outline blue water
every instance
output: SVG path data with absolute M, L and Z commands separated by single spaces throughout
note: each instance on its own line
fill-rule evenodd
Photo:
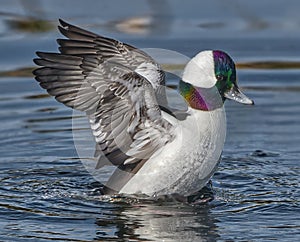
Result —
M 74 5 L 74 1 L 19 1 L 5 0 L 1 2 L 0 21 L 0 233 L 0 241 L 224 241 L 296 241 L 300 240 L 299 171 L 300 143 L 300 69 L 300 38 L 298 10 L 300 6 L 298 1 L 272 1 L 272 9 L 267 1 L 184 1 L 86 1 Z M 222 161 L 212 180 L 214 201 L 195 206 L 173 201 L 152 201 L 133 199 L 105 198 L 100 195 L 100 184 L 85 170 L 74 147 L 72 131 L 72 111 L 45 94 L 28 71 L 21 72 L 21 68 L 31 68 L 35 50 L 56 51 L 55 39 L 60 35 L 55 27 L 58 18 L 63 18 L 71 22 L 142 48 L 158 48 L 171 49 L 191 57 L 203 49 L 222 49 L 229 53 L 240 66 L 238 70 L 239 82 L 246 94 L 255 100 L 256 106 L 248 107 L 230 102 L 226 103 L 228 132 Z M 42 18 L 51 24 L 45 29 L 24 24 L 28 17 Z M 281 62 L 276 68 L 272 63 L 266 68 L 260 68 L 257 62 Z M 132 24 L 128 19 L 138 19 L 140 24 Z M 294 62 L 293 68 L 285 68 L 288 62 Z M 241 64 L 255 63 L 247 67 Z

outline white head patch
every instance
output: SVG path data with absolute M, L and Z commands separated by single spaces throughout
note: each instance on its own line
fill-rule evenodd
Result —
M 193 58 L 189 61 L 184 70 L 183 76 L 182 80 L 186 82 L 198 87 L 210 88 L 214 86 L 216 84 L 217 80 L 215 76 L 214 64 L 213 51 L 209 50 L 205 51 L 203 51 L 199 53 Z

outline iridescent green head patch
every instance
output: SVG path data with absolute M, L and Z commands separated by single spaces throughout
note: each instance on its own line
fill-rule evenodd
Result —
M 235 65 L 231 57 L 224 52 L 223 51 L 215 50 L 214 52 L 213 50 L 214 65 L 215 71 L 215 75 L 217 79 L 216 87 L 218 88 L 220 94 L 224 99 L 224 93 L 232 88 L 236 83 L 236 72 Z

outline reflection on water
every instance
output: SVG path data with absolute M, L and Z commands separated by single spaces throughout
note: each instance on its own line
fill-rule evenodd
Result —
M 108 226 L 116 226 L 117 230 L 115 233 L 116 237 L 114 238 L 121 238 L 142 241 L 150 240 L 151 241 L 184 241 L 188 239 L 190 241 L 201 241 L 202 237 L 205 241 L 208 236 L 215 239 L 218 239 L 217 227 L 216 222 L 217 222 L 210 213 L 209 206 L 197 207 L 186 206 L 178 204 L 135 204 L 128 206 L 123 206 L 118 212 L 116 219 L 105 219 L 97 218 L 96 223 L 99 227 L 99 231 L 97 239 L 108 239 L 107 234 L 103 233 L 102 228 Z
M 116 8 L 121 1 L 87 1 L 74 5 L 72 1 L 24 1 L 10 0 L 1 2 L 0 23 L 0 123 L 0 241 L 45 241 L 49 240 L 72 241 L 232 241 L 298 241 L 300 228 L 299 189 L 300 97 L 299 32 L 295 26 L 299 23 L 298 2 L 293 0 L 285 5 L 274 0 L 272 9 L 263 1 L 244 2 L 232 0 L 222 1 L 191 1 L 183 4 L 178 1 L 133 1 L 130 8 Z M 36 50 L 55 50 L 56 29 L 40 29 L 27 24 L 14 27 L 6 23 L 21 23 L 28 20 L 47 19 L 46 23 L 54 27 L 58 17 L 64 18 L 104 34 L 115 37 L 141 47 L 154 47 L 172 49 L 191 56 L 201 49 L 223 49 L 232 54 L 237 63 L 240 84 L 248 95 L 255 100 L 256 106 L 250 108 L 237 105 L 231 102 L 226 103 L 228 127 L 227 138 L 220 167 L 212 180 L 215 198 L 212 202 L 200 205 L 189 205 L 171 200 L 161 200 L 151 201 L 137 198 L 103 197 L 100 192 L 101 185 L 85 170 L 75 150 L 73 141 L 71 111 L 48 96 L 32 78 L 32 59 Z M 179 69 L 183 65 L 166 65 L 167 69 Z M 176 82 L 172 80 L 167 84 L 176 88 Z M 105 171 L 101 176 L 106 180 L 109 174 Z M 39 33 L 32 34 L 31 28 L 36 29 Z

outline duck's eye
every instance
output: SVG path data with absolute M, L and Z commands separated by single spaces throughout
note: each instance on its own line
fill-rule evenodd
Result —
M 219 81 L 223 81 L 225 78 L 225 76 L 223 75 L 216 75 L 217 80 Z

